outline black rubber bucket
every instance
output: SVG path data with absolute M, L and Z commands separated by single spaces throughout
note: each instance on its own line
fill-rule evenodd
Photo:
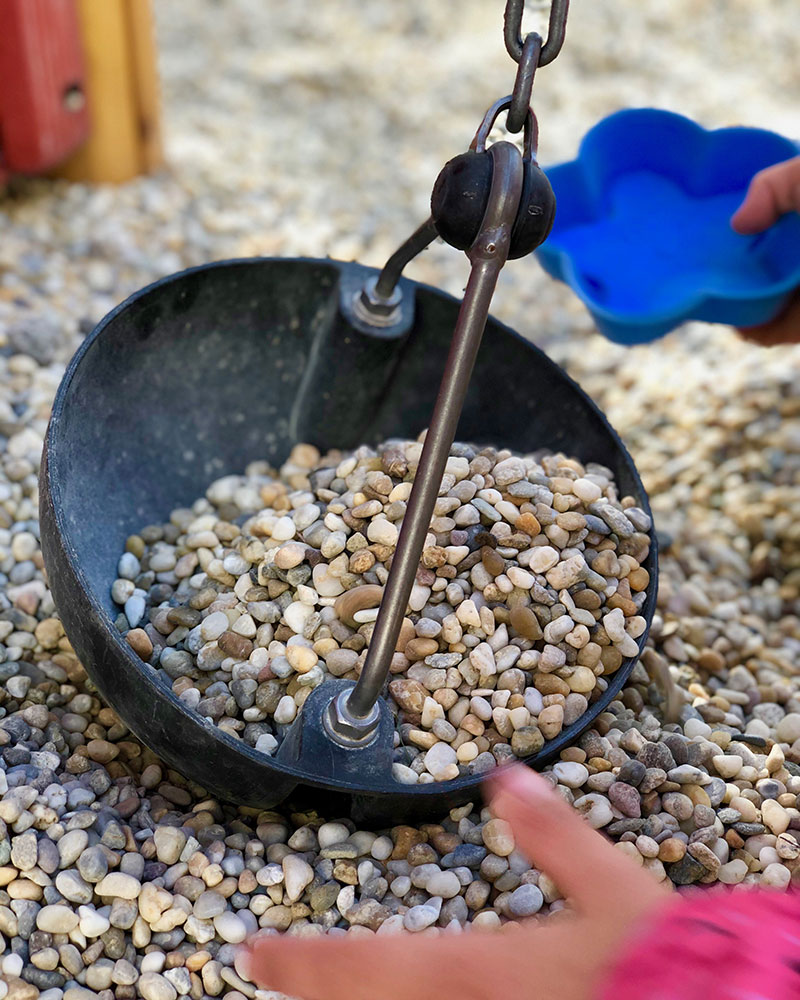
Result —
M 42 548 L 56 605 L 71 643 L 99 691 L 133 732 L 173 767 L 222 799 L 266 809 L 286 799 L 294 806 L 375 823 L 411 821 L 438 814 L 479 796 L 479 775 L 439 784 L 400 785 L 390 775 L 326 779 L 258 752 L 189 711 L 136 655 L 116 630 L 110 589 L 127 536 L 202 496 L 210 482 L 261 458 L 279 464 L 299 440 L 324 450 L 419 434 L 430 418 L 460 302 L 435 289 L 402 279 L 407 321 L 387 331 L 362 329 L 350 311 L 353 295 L 375 271 L 356 264 L 304 259 L 252 259 L 215 263 L 170 276 L 134 294 L 100 323 L 73 358 L 56 396 L 45 447 L 40 489 Z M 631 457 L 601 411 L 561 369 L 515 332 L 489 319 L 456 439 L 529 452 L 545 447 L 609 466 L 621 489 L 649 513 L 648 500 Z M 620 692 L 636 661 L 630 658 L 610 679 L 609 687 L 581 717 L 528 762 L 538 767 L 556 758 Z M 658 579 L 655 533 L 646 567 L 652 582 L 641 614 L 651 623 Z

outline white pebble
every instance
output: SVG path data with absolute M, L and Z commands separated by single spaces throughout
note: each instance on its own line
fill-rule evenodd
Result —
M 349 839 L 350 833 L 349 829 L 342 823 L 332 822 L 321 824 L 317 832 L 320 849 L 344 842 Z
M 461 888 L 461 883 L 456 874 L 452 871 L 442 871 L 433 874 L 427 881 L 425 885 L 425 889 L 431 896 L 438 896 L 444 899 L 449 899 L 459 895 Z
M 238 944 L 242 942 L 247 935 L 247 926 L 241 918 L 231 911 L 226 911 L 213 918 L 214 927 L 221 938 L 226 942 L 232 944 Z
M 290 629 L 297 634 L 302 634 L 305 624 L 308 619 L 314 612 L 314 606 L 299 601 L 295 601 L 287 606 L 283 615 L 284 620 Z
M 291 902 L 298 901 L 306 887 L 314 879 L 314 870 L 303 858 L 290 854 L 285 857 L 282 863 L 286 893 Z
M 280 699 L 275 710 L 274 717 L 275 722 L 279 724 L 287 725 L 293 722 L 297 713 L 297 706 L 293 697 L 286 695 Z
M 403 925 L 406 930 L 412 932 L 418 932 L 434 924 L 438 919 L 440 910 L 427 903 L 412 907 L 407 911 L 403 918 Z
M 582 763 L 562 761 L 554 764 L 553 771 L 558 778 L 559 783 L 573 789 L 580 788 L 588 779 L 589 775 L 589 771 Z
M 550 546 L 538 546 L 533 549 L 528 564 L 530 569 L 535 573 L 544 573 L 554 567 L 559 560 L 559 552 L 554 548 Z
M 24 963 L 22 957 L 17 954 L 8 954 L 2 958 L 2 970 L 5 975 L 12 977 L 19 977 L 23 969 Z
M 585 503 L 592 503 L 599 499 L 602 494 L 601 488 L 595 483 L 587 479 L 579 478 L 572 483 L 573 492 L 579 499 Z
M 455 751 L 450 745 L 443 742 L 437 743 L 426 752 L 424 759 L 426 769 L 436 778 L 446 769 L 457 764 L 457 756 Z
M 227 615 L 221 611 L 217 611 L 204 618 L 200 625 L 200 633 L 203 639 L 207 642 L 212 642 L 217 640 L 223 633 L 229 629 L 229 621 Z
M 146 606 L 145 599 L 139 594 L 135 593 L 124 603 L 124 612 L 129 624 L 132 629 L 137 627 L 144 615 Z
M 599 793 L 590 793 L 575 800 L 574 806 L 594 829 L 599 829 L 611 822 L 614 818 L 611 806 L 607 798 Z
M 140 574 L 141 570 L 139 561 L 134 554 L 130 552 L 126 552 L 120 557 L 118 565 L 117 573 L 120 578 L 130 580 L 134 580 Z
M 377 517 L 369 523 L 367 530 L 367 537 L 371 542 L 388 546 L 392 546 L 396 545 L 399 535 L 399 531 L 396 525 L 382 517 Z

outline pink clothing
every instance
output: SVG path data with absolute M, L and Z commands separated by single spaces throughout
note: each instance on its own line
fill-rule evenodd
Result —
M 718 888 L 689 890 L 668 906 L 627 949 L 600 993 L 597 1000 L 800 1000 L 800 893 L 759 890 L 736 890 Z

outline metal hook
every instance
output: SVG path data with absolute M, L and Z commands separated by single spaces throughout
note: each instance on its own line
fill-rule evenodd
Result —
M 483 152 L 486 148 L 486 141 L 497 118 L 503 111 L 511 108 L 514 99 L 512 94 L 495 102 L 487 111 L 471 143 L 469 148 L 478 152 Z M 524 126 L 523 157 L 525 161 L 535 160 L 538 147 L 538 123 L 535 115 L 529 106 L 526 110 Z

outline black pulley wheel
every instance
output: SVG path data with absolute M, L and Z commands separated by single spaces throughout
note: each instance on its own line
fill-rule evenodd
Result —
M 97 688 L 135 734 L 169 764 L 220 798 L 266 809 L 282 801 L 373 823 L 411 821 L 438 815 L 479 795 L 480 775 L 438 784 L 400 785 L 387 773 L 324 778 L 256 751 L 190 711 L 137 656 L 117 631 L 110 590 L 127 536 L 203 495 L 210 482 L 262 458 L 278 466 L 298 440 L 321 448 L 348 448 L 397 436 L 414 437 L 428 424 L 460 304 L 439 290 L 402 280 L 403 314 L 395 326 L 370 331 L 348 308 L 374 270 L 334 261 L 267 259 L 215 263 L 170 276 L 134 294 L 100 323 L 74 357 L 57 393 L 46 440 L 40 490 L 42 546 L 54 599 L 70 641 Z M 557 365 L 513 331 L 489 319 L 456 439 L 528 452 L 545 447 L 609 466 L 621 490 L 649 512 L 648 500 L 631 457 L 599 409 Z M 538 767 L 556 758 L 620 692 L 636 661 L 629 658 L 609 680 L 609 686 L 582 718 L 551 740 L 531 763 Z M 641 614 L 651 622 L 657 591 L 655 536 L 646 562 L 650 586 Z

